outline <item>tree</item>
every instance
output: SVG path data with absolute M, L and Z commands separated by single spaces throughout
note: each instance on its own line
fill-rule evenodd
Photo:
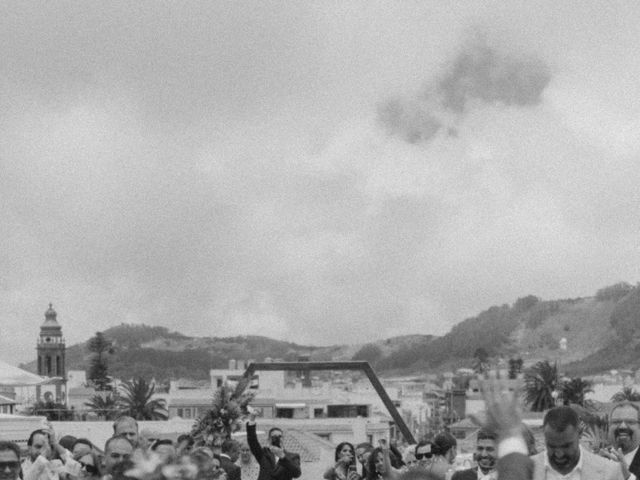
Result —
M 365 345 L 356 352 L 352 358 L 352 360 L 357 361 L 368 361 L 371 365 L 375 365 L 382 356 L 383 354 L 381 348 L 374 344 Z
M 96 386 L 96 390 L 101 391 L 108 390 L 110 381 L 108 374 L 108 367 L 106 354 L 113 354 L 113 343 L 100 332 L 97 332 L 95 336 L 90 339 L 87 346 L 88 350 L 93 353 L 90 364 L 88 375 L 89 380 Z
M 626 341 L 630 340 L 640 335 L 640 288 L 635 288 L 618 302 L 611 313 L 610 322 L 620 338 Z
M 522 371 L 523 366 L 523 362 L 522 358 L 510 358 L 508 362 L 509 365 L 508 376 L 509 379 L 516 379 Z
M 110 392 L 105 395 L 97 394 L 91 397 L 89 401 L 84 403 L 84 405 L 90 408 L 97 415 L 107 420 L 113 420 L 122 414 L 120 412 L 121 410 L 119 400 L 120 400 L 117 392 Z
M 611 397 L 611 401 L 614 402 L 630 401 L 634 402 L 636 401 L 640 401 L 640 393 L 631 387 L 624 387 L 622 390 L 616 393 Z
M 482 347 L 478 347 L 474 353 L 474 358 L 472 366 L 473 370 L 478 374 L 483 374 L 488 371 L 490 366 L 489 361 L 489 355 L 487 351 Z
M 64 404 L 56 402 L 52 400 L 39 400 L 34 404 L 29 413 L 33 415 L 45 416 L 49 421 L 60 421 L 71 420 L 73 417 L 73 412 Z
M 576 404 L 585 407 L 585 397 L 587 393 L 593 392 L 593 384 L 591 381 L 583 379 L 579 377 L 577 378 L 573 378 L 563 382 L 560 387 L 565 405 L 572 404 Z
M 121 386 L 121 393 L 119 398 L 120 414 L 130 416 L 138 420 L 166 420 L 168 416 L 165 399 L 152 399 L 155 392 L 155 384 L 146 382 L 142 377 L 138 378 L 124 382 Z
M 533 295 L 529 295 L 524 297 L 518 298 L 514 304 L 513 307 L 516 312 L 524 312 L 528 310 L 538 303 L 540 300 L 539 298 Z
M 537 412 L 543 411 L 553 407 L 555 404 L 554 392 L 557 392 L 557 381 L 558 375 L 557 364 L 551 365 L 547 360 L 538 362 L 525 373 L 524 395 L 525 401 L 530 407 L 532 411 Z
M 597 291 L 595 296 L 597 300 L 602 301 L 610 300 L 616 302 L 624 297 L 635 288 L 627 282 L 620 282 L 603 288 L 602 288 Z
M 198 418 L 193 426 L 191 434 L 196 440 L 207 440 L 210 436 L 226 438 L 231 438 L 231 434 L 237 431 L 241 428 L 241 417 L 247 413 L 247 408 L 249 404 L 255 396 L 256 391 L 251 389 L 247 390 L 249 383 L 249 379 L 243 377 L 234 388 L 227 384 L 223 384 L 214 392 L 211 408 Z

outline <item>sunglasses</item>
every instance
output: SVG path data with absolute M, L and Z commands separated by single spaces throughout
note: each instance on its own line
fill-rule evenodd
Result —
M 98 472 L 98 470 L 96 466 L 91 464 L 87 464 L 82 462 L 79 462 L 82 468 L 84 468 L 87 473 L 93 474 L 97 474 Z
M 6 462 L 0 462 L 0 470 L 4 470 L 7 468 L 14 470 L 19 468 L 20 466 L 20 462 L 16 461 L 10 461 Z
M 427 453 L 416 453 L 415 456 L 416 459 L 419 460 L 423 459 L 423 458 L 427 459 L 431 457 L 431 454 Z

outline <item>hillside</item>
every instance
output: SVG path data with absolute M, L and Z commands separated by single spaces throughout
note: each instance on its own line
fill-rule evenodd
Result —
M 262 361 L 268 357 L 290 362 L 304 356 L 314 360 L 367 360 L 382 374 L 398 374 L 436 372 L 472 366 L 477 349 L 485 350 L 493 363 L 519 357 L 528 365 L 542 359 L 560 362 L 564 371 L 571 375 L 589 375 L 615 368 L 640 368 L 640 287 L 621 283 L 600 289 L 593 297 L 545 301 L 530 295 L 518 299 L 511 305 L 494 306 L 457 324 L 445 336 L 419 335 L 403 335 L 367 344 L 341 345 L 322 347 L 295 344 L 259 336 L 213 337 L 189 337 L 162 327 L 123 324 L 103 331 L 104 335 L 114 342 L 114 354 L 109 357 L 109 371 L 115 377 L 128 378 L 139 375 L 160 380 L 180 378 L 206 379 L 210 368 L 227 368 L 229 358 Z M 67 364 L 69 369 L 86 369 L 91 357 L 84 343 L 67 348 Z M 559 350 L 560 338 L 568 339 L 567 351 Z M 36 367 L 34 362 L 24 367 L 33 371 Z

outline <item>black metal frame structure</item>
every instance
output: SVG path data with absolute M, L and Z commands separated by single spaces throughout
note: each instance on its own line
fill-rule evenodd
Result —
M 410 444 L 416 443 L 412 433 L 409 429 L 385 390 L 378 377 L 368 362 L 364 361 L 347 361 L 343 362 L 256 362 L 249 364 L 243 376 L 250 379 L 256 371 L 301 371 L 308 372 L 316 370 L 340 370 L 361 371 L 366 374 L 372 385 L 393 419 L 395 424 L 402 434 L 406 441 Z

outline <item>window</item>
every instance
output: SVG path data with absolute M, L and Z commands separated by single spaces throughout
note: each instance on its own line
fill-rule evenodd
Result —
M 177 411 L 177 416 L 181 418 L 183 418 L 183 410 L 182 408 L 178 408 Z
M 368 407 L 365 405 L 329 405 L 327 408 L 327 416 L 331 418 L 354 418 L 359 416 L 362 417 L 368 417 Z
M 192 412 L 191 408 L 185 408 L 184 410 L 184 414 L 186 415 L 183 417 L 188 419 L 191 418 L 191 414 Z
M 276 411 L 276 417 L 279 418 L 293 418 L 294 412 L 295 411 L 291 408 L 277 408 Z
M 324 416 L 324 412 L 323 408 L 314 408 L 314 418 L 323 418 Z

